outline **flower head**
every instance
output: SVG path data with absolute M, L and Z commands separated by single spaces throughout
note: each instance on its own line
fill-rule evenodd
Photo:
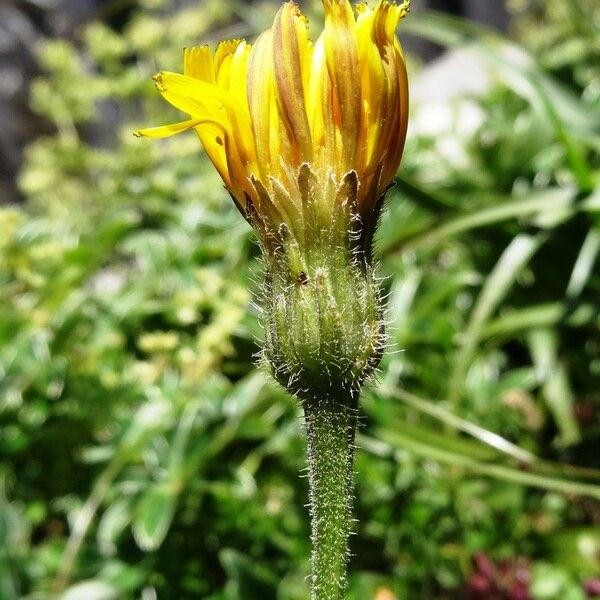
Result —
M 184 50 L 184 74 L 161 72 L 154 77 L 157 89 L 168 102 L 190 116 L 186 121 L 136 132 L 140 136 L 163 137 L 194 128 L 240 211 L 258 231 L 265 258 L 265 278 L 262 315 L 265 326 L 264 356 L 274 375 L 287 389 L 304 398 L 316 395 L 355 397 L 363 381 L 378 365 L 385 343 L 381 301 L 371 265 L 371 244 L 383 197 L 395 174 L 402 154 L 407 124 L 408 96 L 406 68 L 395 27 L 408 10 L 408 0 L 400 4 L 379 0 L 372 8 L 363 3 L 353 9 L 347 0 L 324 0 L 325 28 L 314 44 L 308 37 L 307 22 L 294 2 L 283 3 L 270 27 L 251 45 L 242 40 L 224 41 L 213 52 L 205 45 Z
M 184 74 L 161 72 L 155 76 L 156 87 L 166 100 L 189 116 L 188 120 L 175 124 L 140 130 L 137 135 L 149 137 L 164 137 L 193 128 L 239 208 L 259 230 L 277 231 L 282 223 L 298 238 L 306 224 L 303 214 L 306 210 L 301 174 L 304 170 L 304 188 L 310 178 L 314 182 L 312 210 L 322 219 L 328 220 L 341 196 L 336 190 L 353 172 L 354 208 L 365 229 L 371 229 L 370 221 L 377 218 L 375 207 L 394 177 L 401 157 L 407 126 L 408 94 L 405 61 L 395 32 L 399 21 L 408 12 L 408 0 L 400 4 L 379 0 L 372 9 L 365 3 L 352 8 L 347 0 L 324 0 L 325 28 L 315 43 L 309 39 L 306 20 L 294 2 L 287 2 L 279 9 L 272 27 L 263 32 L 252 46 L 241 39 L 221 42 L 213 54 L 207 45 L 184 50 Z

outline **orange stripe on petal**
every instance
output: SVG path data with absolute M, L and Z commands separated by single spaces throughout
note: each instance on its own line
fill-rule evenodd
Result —
M 344 164 L 349 169 L 353 167 L 359 128 L 361 104 L 361 95 L 356 27 L 355 17 L 349 2 L 345 0 L 325 0 L 325 25 L 322 35 L 324 41 L 327 65 L 333 87 L 333 115 L 340 132 L 343 143 L 341 150 Z
M 282 119 L 285 124 L 291 142 L 296 150 L 294 158 L 296 164 L 312 160 L 312 149 L 311 134 L 307 115 L 305 102 L 304 81 L 306 77 L 307 64 L 310 59 L 311 51 L 308 38 L 306 23 L 295 3 L 287 2 L 281 7 L 276 16 L 273 28 L 274 70 L 278 104 Z

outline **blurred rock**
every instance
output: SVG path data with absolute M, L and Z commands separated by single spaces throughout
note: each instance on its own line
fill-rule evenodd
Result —
M 20 199 L 16 187 L 15 178 L 21 165 L 23 149 L 33 138 L 50 131 L 47 124 L 30 110 L 28 103 L 28 84 L 39 72 L 35 51 L 40 40 L 45 37 L 59 37 L 71 38 L 80 24 L 96 16 L 100 8 L 108 4 L 107 0 L 4 0 L 0 5 L 0 129 L 3 133 L 0 137 L 0 205 L 15 202 Z

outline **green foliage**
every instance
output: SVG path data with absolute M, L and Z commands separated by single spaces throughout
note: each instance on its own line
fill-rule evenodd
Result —
M 184 598 L 297 600 L 306 597 L 309 545 L 306 480 L 298 476 L 305 465 L 298 407 L 253 366 L 262 333 L 251 299 L 261 270 L 253 238 L 191 134 L 159 143 L 133 139 L 130 132 L 141 126 L 171 121 L 149 78 L 158 68 L 180 70 L 182 46 L 227 36 L 254 35 L 273 10 L 207 0 L 170 15 L 161 1 L 145 0 L 119 32 L 100 22 L 87 26 L 76 44 L 50 39 L 39 51 L 47 74 L 31 84 L 32 104 L 57 130 L 30 145 L 19 181 L 28 204 L 0 211 L 0 598 L 87 599 Z M 541 57 L 481 28 L 432 15 L 411 16 L 405 26 L 449 46 L 469 45 L 494 74 L 494 86 L 479 98 L 457 98 L 457 107 L 475 104 L 483 119 L 474 134 L 449 127 L 444 136 L 412 135 L 377 241 L 388 304 L 390 346 L 377 379 L 364 399 L 357 462 L 357 534 L 353 539 L 349 598 L 365 600 L 383 585 L 401 598 L 461 598 L 474 552 L 483 551 L 498 559 L 525 554 L 533 559 L 531 593 L 542 600 L 580 598 L 583 578 L 598 577 L 598 474 L 583 467 L 599 468 L 600 284 L 600 179 L 597 56 L 598 22 L 578 16 L 592 2 L 543 2 L 550 28 L 525 28 L 530 11 L 517 22 L 520 39 Z M 561 19 L 549 7 L 561 5 Z

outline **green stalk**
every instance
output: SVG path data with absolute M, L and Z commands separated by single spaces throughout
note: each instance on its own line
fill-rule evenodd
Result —
M 343 600 L 346 588 L 349 538 L 352 520 L 353 472 L 353 453 L 360 388 L 378 365 L 385 345 L 385 337 L 380 296 L 370 261 L 375 212 L 366 223 L 358 212 L 358 179 L 355 171 L 350 171 L 337 186 L 323 185 L 306 164 L 299 171 L 297 186 L 299 214 L 288 223 L 272 223 L 258 212 L 251 218 L 260 234 L 265 260 L 265 278 L 263 292 L 265 339 L 263 357 L 276 381 L 301 401 L 305 414 L 308 451 L 312 553 L 311 600 Z M 273 207 L 286 202 L 273 196 Z
M 352 521 L 354 440 L 357 422 L 356 396 L 350 402 L 331 399 L 310 400 L 304 403 L 305 420 L 308 446 L 307 452 L 309 471 L 312 555 L 311 600 L 340 600 L 344 598 L 347 580 L 348 544 Z

